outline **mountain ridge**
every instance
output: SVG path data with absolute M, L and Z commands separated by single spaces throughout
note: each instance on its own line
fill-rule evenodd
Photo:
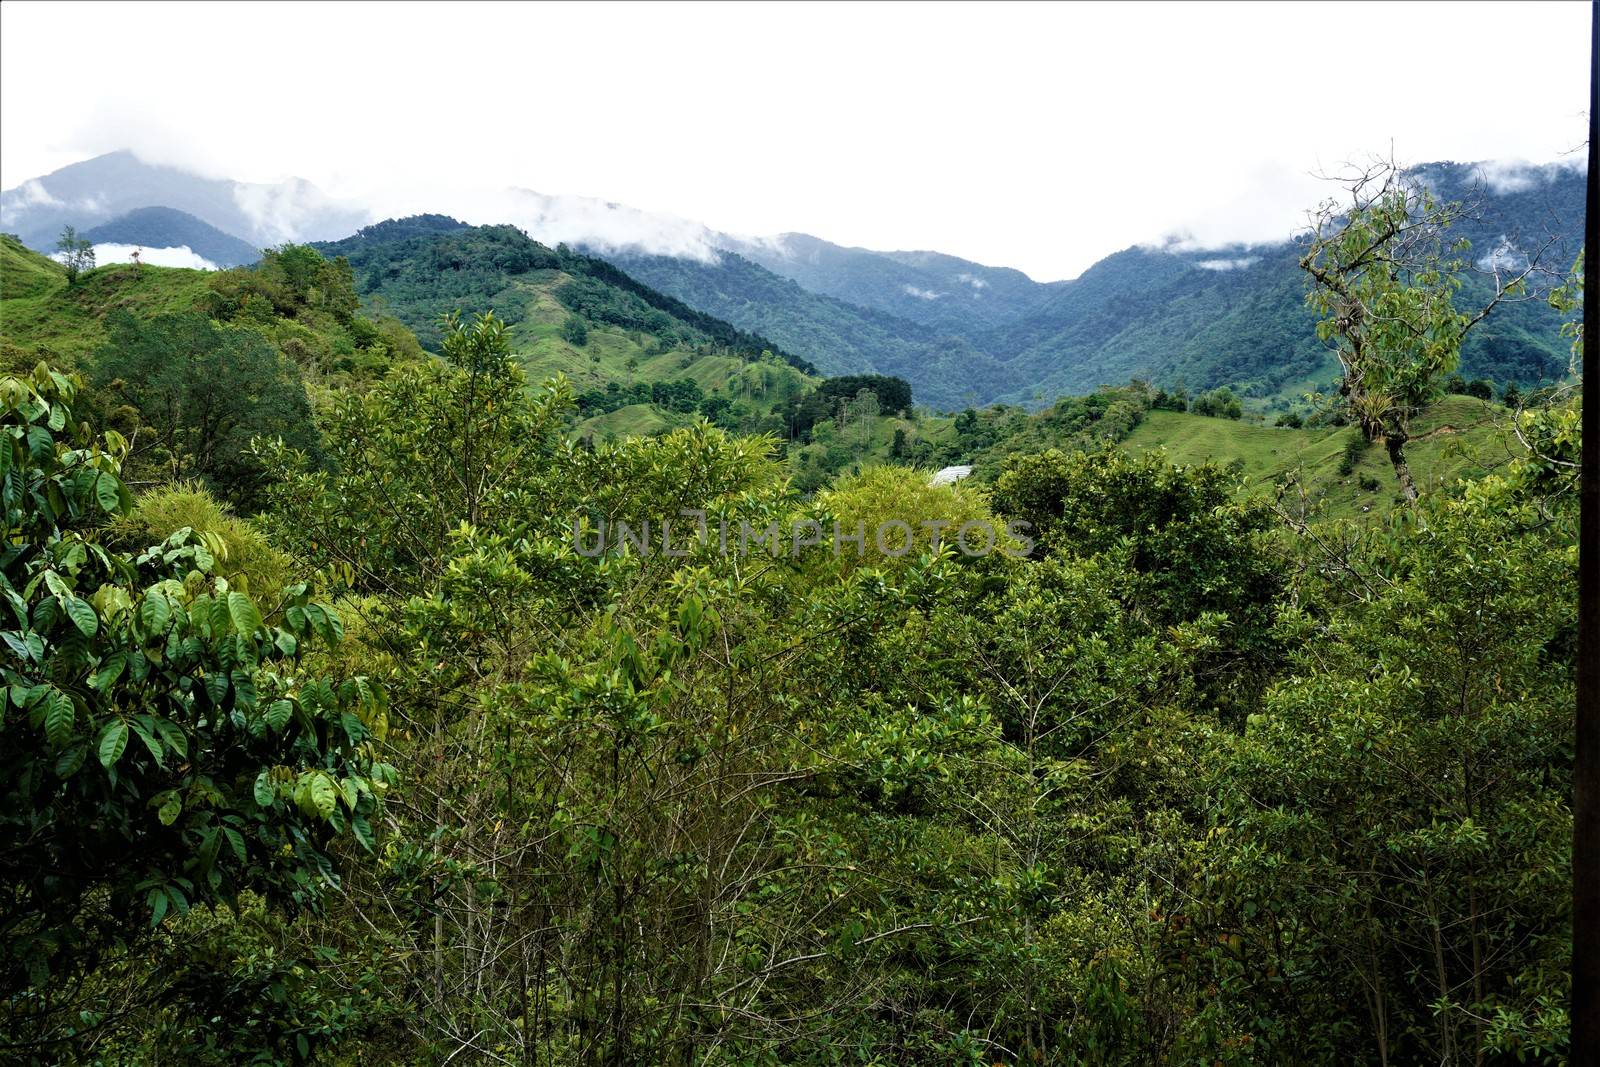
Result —
M 1281 407 L 1334 371 L 1306 309 L 1294 242 L 1197 248 L 1177 240 L 1133 245 L 1103 257 L 1074 280 L 1036 283 L 1024 273 L 930 250 L 884 252 L 841 245 L 800 232 L 751 239 L 716 231 L 692 221 L 594 199 L 509 189 L 495 210 L 547 249 L 565 245 L 618 268 L 654 292 L 757 336 L 827 374 L 879 373 L 905 377 L 923 401 L 945 410 L 1003 401 L 1033 406 L 1137 377 L 1198 390 L 1229 384 L 1258 406 Z M 178 202 L 164 204 L 232 237 L 247 228 L 285 240 L 344 239 L 370 222 L 355 206 L 335 204 L 298 179 L 270 187 L 208 179 L 144 163 L 126 151 L 83 162 L 0 193 L 0 229 L 15 228 L 33 247 L 49 249 L 55 225 L 74 211 L 111 211 L 106 175 L 132 174 L 116 196 L 150 198 L 162 189 Z M 1548 263 L 1560 271 L 1574 259 L 1582 220 L 1581 167 L 1442 162 L 1410 168 L 1443 197 L 1479 200 L 1485 210 L 1461 224 L 1478 257 L 1528 255 L 1547 235 L 1556 238 Z M 1500 308 L 1475 333 L 1463 354 L 1463 373 L 1528 384 L 1564 375 L 1567 356 L 1552 313 L 1529 301 Z M 1462 307 L 1483 296 L 1484 283 L 1472 278 L 1461 294 Z

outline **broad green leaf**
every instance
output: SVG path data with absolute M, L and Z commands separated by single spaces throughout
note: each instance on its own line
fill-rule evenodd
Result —
M 63 779 L 71 778 L 83 766 L 87 753 L 87 745 L 79 744 L 71 747 L 61 753 L 54 766 L 54 771 L 57 777 Z
M 245 843 L 243 837 L 237 830 L 225 827 L 223 833 L 237 858 L 242 864 L 247 858 Z
M 71 596 L 62 601 L 65 612 L 80 632 L 86 637 L 94 637 L 98 630 L 98 619 L 93 608 L 87 601 Z
M 325 819 L 330 818 L 338 803 L 337 791 L 332 781 L 326 773 L 319 771 L 304 774 L 296 787 L 295 800 L 303 812 L 308 815 L 318 815 Z
M 163 635 L 171 618 L 171 610 L 167 598 L 162 592 L 153 589 L 148 592 L 140 609 L 140 622 L 148 639 Z
M 108 656 L 90 680 L 91 687 L 103 693 L 111 687 L 124 670 L 127 662 L 126 652 L 119 649 Z
M 229 686 L 229 678 L 225 672 L 220 670 L 209 673 L 204 680 L 204 689 L 214 704 L 220 706 L 225 699 Z
M 269 727 L 274 731 L 282 731 L 289 721 L 294 707 L 289 700 L 278 700 L 269 705 L 265 714 L 265 719 Z
M 101 734 L 98 747 L 98 757 L 103 766 L 109 769 L 119 761 L 126 747 L 129 732 L 127 724 L 120 720 L 115 720 L 107 724 Z
M 261 625 L 261 619 L 258 609 L 247 595 L 239 592 L 228 592 L 227 597 L 227 607 L 236 631 L 243 636 L 251 636 Z
M 166 746 L 175 752 L 182 758 L 187 758 L 188 754 L 187 738 L 182 729 L 176 723 L 164 718 L 156 718 L 154 722 L 157 731 Z
M 151 798 L 150 805 L 157 807 L 157 816 L 162 825 L 171 826 L 176 820 L 182 810 L 182 800 L 178 790 L 167 790 Z
M 47 698 L 45 714 L 45 733 L 48 741 L 52 746 L 61 747 L 70 739 L 75 718 L 75 706 L 72 700 L 60 692 L 52 691 Z
M 121 487 L 117 478 L 103 471 L 97 473 L 94 487 L 97 501 L 105 512 L 113 514 L 117 513 L 121 510 L 122 496 Z
M 130 725 L 135 735 L 138 736 L 159 766 L 164 765 L 164 752 L 162 747 L 149 726 L 139 719 L 148 719 L 150 716 L 140 716 L 140 718 L 132 720 Z
M 255 802 L 261 807 L 266 808 L 271 806 L 275 799 L 275 791 L 269 769 L 263 769 L 256 778 L 253 791 Z

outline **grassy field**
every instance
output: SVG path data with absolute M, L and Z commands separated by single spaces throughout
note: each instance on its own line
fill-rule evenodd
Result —
M 1388 510 L 1396 503 L 1397 484 L 1385 450 L 1380 443 L 1367 447 L 1348 476 L 1338 470 L 1348 442 L 1358 433 L 1354 428 L 1289 429 L 1166 411 L 1151 411 L 1121 446 L 1134 453 L 1161 449 L 1174 464 L 1195 464 L 1209 460 L 1236 465 L 1246 493 L 1270 493 L 1295 478 L 1323 516 L 1334 518 Z M 1505 463 L 1512 456 L 1506 441 L 1506 408 L 1468 397 L 1448 396 L 1417 418 L 1407 457 L 1417 484 L 1424 491 L 1448 486 L 1463 477 L 1479 476 Z
M 64 271 L 51 260 L 18 244 L 10 237 L 0 236 L 0 337 L 5 338 L 4 363 L 12 367 L 30 367 L 41 359 L 52 359 L 75 369 L 82 366 L 84 359 L 105 340 L 104 316 L 120 307 L 141 316 L 191 310 L 207 288 L 207 271 L 114 263 L 85 273 L 69 289 Z

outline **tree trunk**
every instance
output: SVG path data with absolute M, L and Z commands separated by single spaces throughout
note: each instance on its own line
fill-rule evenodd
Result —
M 1404 455 L 1404 448 L 1409 436 L 1401 431 L 1385 433 L 1385 442 L 1389 457 L 1397 478 L 1400 484 L 1402 493 L 1408 503 L 1415 502 L 1418 498 L 1416 487 Z

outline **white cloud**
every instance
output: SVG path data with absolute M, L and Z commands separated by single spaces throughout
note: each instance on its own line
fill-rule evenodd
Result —
M 22 183 L 17 190 L 22 204 L 30 206 L 60 206 L 64 203 L 49 193 L 37 179 L 32 179 Z
M 1195 262 L 1195 266 L 1205 270 L 1218 271 L 1228 271 L 1247 268 L 1260 260 L 1260 256 L 1248 256 L 1244 257 L 1208 259 Z
M 304 49 L 304 21 L 251 3 L 218 6 L 200 20 L 176 5 L 0 4 L 0 184 L 7 188 L 96 153 L 129 146 L 144 157 L 256 183 L 299 173 L 338 199 L 376 203 L 401 184 L 514 186 L 600 197 L 742 235 L 805 231 L 849 247 L 936 249 L 976 261 L 1017 267 L 1042 280 L 1072 277 L 1113 250 L 1189 225 L 1205 246 L 1285 238 L 1329 190 L 1308 176 L 1391 145 L 1403 160 L 1555 159 L 1582 143 L 1588 92 L 1588 9 L 1582 4 L 1524 2 L 1486 34 L 1477 19 L 1438 19 L 1432 7 L 1385 8 L 1397 25 L 1428 20 L 1431 47 L 1408 57 L 1407 76 L 1418 84 L 1460 84 L 1460 71 L 1502 69 L 1505 54 L 1539 55 L 1538 106 L 1524 93 L 1485 94 L 1469 108 L 1395 108 L 1392 54 L 1373 48 L 1344 55 L 1339 100 L 1307 111 L 1305 87 L 1308 55 L 1352 9 L 1326 5 L 925 5 L 909 20 L 899 5 L 545 5 L 520 7 L 393 5 L 377 20 L 366 5 L 329 3 L 316 8 L 318 46 L 342 60 L 316 79 L 278 79 L 270 108 L 294 123 L 239 122 L 236 94 L 194 88 L 227 84 L 242 70 L 273 70 Z M 482 49 L 447 47 L 440 25 L 494 25 L 496 42 L 604 41 L 605 78 L 596 77 L 594 48 L 538 47 L 542 85 L 583 85 L 584 106 L 532 107 L 523 65 L 486 60 Z M 61 80 L 54 42 L 67 40 L 79 68 L 135 73 Z M 1119 87 L 1108 106 L 1051 111 L 1048 101 L 1104 98 L 1106 84 Z M 650 239 L 670 245 L 682 234 L 652 229 Z M 830 77 L 801 77 L 822 61 Z
M 232 190 L 235 204 L 250 220 L 256 231 L 252 236 L 265 245 L 343 235 L 308 231 L 308 223 L 329 212 L 343 210 L 365 215 L 366 209 L 357 210 L 351 205 L 342 205 L 307 181 L 295 177 L 278 183 L 237 183 Z
M 1536 164 L 1521 160 L 1491 160 L 1481 163 L 1478 169 L 1484 184 L 1493 192 L 1501 194 L 1523 192 L 1557 179 L 1563 171 L 1581 170 L 1583 160 L 1575 154 L 1568 159 L 1541 164 Z
M 980 290 L 988 286 L 988 282 L 981 278 L 968 273 L 961 273 L 957 275 L 957 281 L 967 284 L 976 290 Z
M 938 299 L 942 294 L 930 289 L 922 289 L 912 285 L 907 284 L 902 286 L 904 292 L 909 296 L 930 301 Z
M 94 244 L 95 260 L 97 265 L 133 262 L 132 253 L 138 251 L 141 262 L 151 265 L 209 270 L 219 270 L 218 265 L 196 254 L 187 246 L 156 248 L 114 243 Z
M 525 230 L 532 238 L 552 247 L 563 242 L 609 252 L 628 251 L 687 258 L 710 263 L 719 262 L 718 248 L 738 244 L 742 239 L 714 232 L 698 222 L 583 196 L 543 194 L 522 188 L 486 189 L 442 186 L 411 189 L 382 197 L 373 210 L 379 218 L 421 213 L 442 213 L 472 224 L 510 224 Z
M 1499 273 L 1515 273 L 1524 269 L 1528 262 L 1527 257 L 1514 246 L 1505 236 L 1501 235 L 1496 246 L 1477 260 L 1476 265 L 1480 270 Z

